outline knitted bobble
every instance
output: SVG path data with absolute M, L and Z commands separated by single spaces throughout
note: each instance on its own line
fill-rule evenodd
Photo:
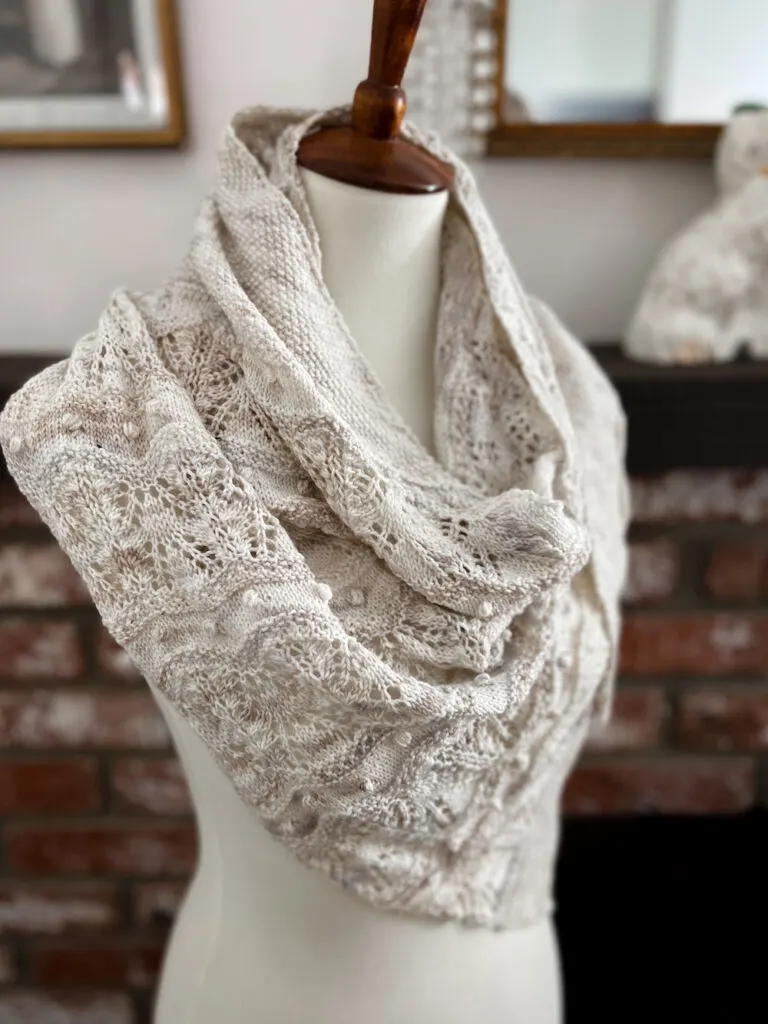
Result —
M 351 589 L 348 594 L 348 601 L 351 606 L 356 607 L 360 607 L 365 604 L 365 595 L 363 591 L 359 589 Z
M 140 430 L 136 423 L 129 421 L 124 422 L 122 427 L 124 435 L 130 440 L 134 440 L 138 438 Z
M 195 574 L 194 570 L 181 570 L 174 575 L 174 581 L 176 586 L 179 590 L 188 594 L 193 594 L 199 591 L 202 585 L 200 577 Z
M 483 601 L 478 608 L 477 614 L 479 618 L 486 620 L 492 617 L 493 613 L 493 606 L 490 601 Z
M 24 446 L 24 441 L 20 436 L 14 435 L 9 439 L 8 448 L 11 454 L 19 454 Z
M 452 835 L 448 837 L 446 844 L 450 852 L 454 854 L 459 853 L 463 845 L 461 838 L 455 835 Z
M 145 411 L 150 428 L 153 432 L 157 432 L 165 426 L 170 421 L 162 403 L 158 398 L 148 399 L 145 405 Z
M 61 421 L 63 429 L 67 432 L 73 432 L 78 430 L 81 426 L 81 421 L 72 413 L 65 413 L 62 417 Z
M 413 737 L 411 733 L 407 731 L 402 731 L 404 732 L 397 733 L 394 738 L 396 744 L 402 747 L 408 747 L 412 743 Z
M 326 584 L 320 583 L 315 586 L 315 594 L 321 601 L 330 602 L 333 596 L 333 590 Z
M 474 682 L 479 685 L 488 685 L 491 681 L 491 676 L 487 673 L 480 673 L 475 677 Z

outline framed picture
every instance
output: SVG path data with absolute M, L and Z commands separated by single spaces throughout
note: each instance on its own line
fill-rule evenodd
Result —
M 32 147 L 176 146 L 184 139 L 185 129 L 174 0 L 0 0 L 0 148 Z

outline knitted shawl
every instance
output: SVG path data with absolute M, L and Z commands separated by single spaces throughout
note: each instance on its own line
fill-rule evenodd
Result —
M 594 714 L 608 704 L 616 643 L 627 505 L 623 468 L 624 422 L 616 397 L 592 359 L 545 308 L 522 293 L 466 167 L 436 141 L 408 126 L 405 136 L 456 168 L 443 238 L 441 295 L 435 361 L 434 456 L 409 431 L 368 366 L 322 281 L 319 245 L 296 164 L 297 143 L 316 124 L 346 121 L 348 110 L 322 116 L 253 108 L 235 117 L 222 142 L 215 186 L 200 212 L 187 258 L 176 275 L 153 294 L 115 292 L 95 331 L 77 343 L 70 357 L 38 375 L 10 400 L 0 423 L 0 437 L 11 472 L 83 577 L 109 631 L 189 723 L 267 829 L 303 862 L 380 908 L 492 927 L 519 926 L 548 913 L 560 789 Z

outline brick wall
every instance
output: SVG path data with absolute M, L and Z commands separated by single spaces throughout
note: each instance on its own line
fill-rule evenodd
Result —
M 154 703 L 125 655 L 106 637 L 75 573 L 8 480 L 0 481 L 0 1000 L 0 1019 L 22 1024 L 136 1024 L 147 1021 L 164 941 L 196 854 L 187 792 Z M 739 812 L 764 802 L 768 789 L 768 474 L 682 472 L 634 483 L 635 522 L 621 663 L 622 677 L 614 721 L 602 735 L 596 736 L 566 790 L 566 810 L 573 815 L 708 814 Z
M 0 1020 L 21 1024 L 131 1024 L 148 1020 L 166 933 L 195 859 L 195 838 L 186 788 L 170 748 L 165 726 L 148 691 L 125 654 L 106 635 L 77 575 L 7 478 L 0 482 L 0 935 Z
M 612 724 L 595 737 L 566 789 L 565 808 L 569 814 L 702 814 L 737 813 L 767 802 L 768 788 L 768 472 L 674 472 L 661 477 L 633 481 L 634 524 L 632 528 L 630 572 L 625 594 L 625 621 L 621 648 L 619 689 Z

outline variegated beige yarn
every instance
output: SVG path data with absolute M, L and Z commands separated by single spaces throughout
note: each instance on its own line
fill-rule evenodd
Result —
M 457 167 L 444 238 L 442 295 L 436 355 L 435 458 L 417 442 L 373 378 L 323 284 L 318 243 L 295 164 L 298 141 L 320 118 L 291 111 L 253 110 L 240 113 L 225 135 L 215 188 L 200 213 L 188 258 L 177 276 L 152 295 L 116 293 L 94 333 L 77 344 L 70 358 L 38 375 L 11 400 L 0 422 L 0 436 L 12 473 L 82 574 L 110 631 L 204 740 L 243 798 L 294 855 L 378 907 L 499 928 L 537 921 L 549 911 L 560 790 L 594 713 L 610 700 L 625 552 L 624 422 L 615 394 L 590 357 L 545 308 L 524 296 L 500 246 L 468 170 L 437 143 L 408 128 L 407 136 Z

